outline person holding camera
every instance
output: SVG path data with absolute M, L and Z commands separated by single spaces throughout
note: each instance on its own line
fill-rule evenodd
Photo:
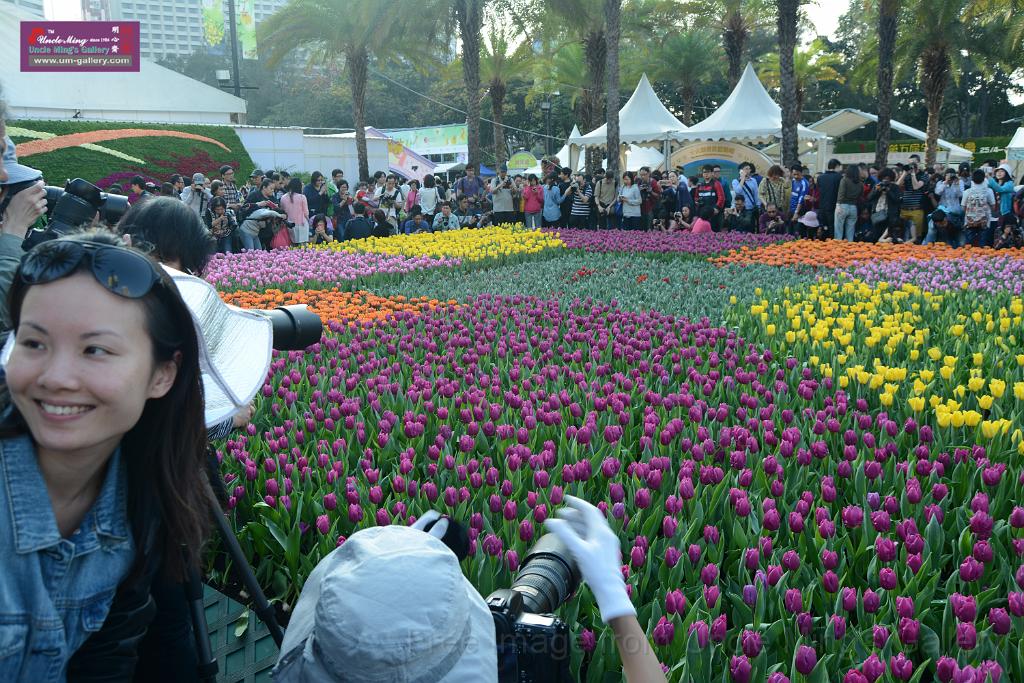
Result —
M 513 223 L 515 210 L 514 201 L 517 197 L 518 193 L 513 184 L 512 178 L 508 176 L 507 165 L 503 162 L 499 166 L 497 175 L 491 180 L 489 188 L 492 197 L 493 223 L 500 224 Z
M 206 443 L 197 336 L 190 313 L 169 276 L 152 261 L 106 232 L 95 231 L 43 242 L 26 255 L 11 286 L 10 301 L 16 339 L 4 364 L 12 403 L 0 421 L 1 509 L 10 513 L 0 532 L 3 570 L 0 574 L 0 591 L 4 596 L 8 655 L 0 660 L 0 678 L 11 681 L 130 680 L 137 660 L 136 648 L 154 616 L 151 587 L 158 573 L 178 579 L 197 564 L 208 526 L 203 467 Z
M 702 180 L 692 189 L 692 196 L 697 215 L 709 221 L 716 232 L 721 229 L 723 213 L 725 206 L 725 194 L 721 183 L 713 177 L 714 167 L 709 164 L 702 166 Z M 703 209 L 709 209 L 706 213 Z M 705 213 L 709 214 L 706 218 Z
M 773 202 L 770 202 L 765 205 L 765 209 L 759 218 L 758 227 L 759 234 L 785 234 L 787 231 L 787 223 L 785 218 Z
M 212 236 L 217 242 L 217 251 L 221 253 L 232 253 L 232 237 L 238 225 L 234 212 L 228 208 L 226 198 L 215 196 L 211 201 L 209 206 L 203 214 L 203 221 Z
M 902 242 L 904 232 L 900 229 L 901 225 L 900 206 L 902 194 L 893 170 L 888 168 L 880 172 L 878 183 L 868 195 L 867 203 L 871 208 L 871 221 L 874 227 L 873 242 L 883 241 L 888 243 L 897 242 Z
M 646 231 L 651 229 L 656 210 L 660 203 L 661 187 L 657 179 L 653 178 L 649 167 L 645 166 L 640 168 L 636 180 L 636 185 L 640 193 L 642 201 L 641 206 L 641 221 L 642 229 Z
M 438 206 L 438 211 L 435 215 L 432 224 L 432 231 L 435 232 L 461 229 L 462 225 L 459 218 L 455 216 L 451 209 L 451 204 L 448 202 L 441 202 Z
M 9 290 L 24 252 L 22 245 L 27 233 L 46 210 L 46 196 L 41 171 L 18 163 L 15 145 L 5 133 L 5 125 L 0 115 L 0 138 L 4 145 L 0 170 L 0 332 L 5 336 L 12 326 L 8 309 L 6 294 Z
M 738 177 L 731 182 L 732 193 L 734 197 L 740 195 L 744 196 L 744 204 L 747 210 L 751 211 L 753 215 L 753 221 L 756 222 L 759 217 L 761 209 L 758 182 L 754 175 L 754 166 L 749 162 L 743 162 L 739 165 L 738 172 Z
M 912 223 L 912 233 L 911 237 L 915 243 L 920 243 L 924 236 L 925 199 L 929 190 L 927 174 L 920 170 L 920 156 L 912 155 L 910 164 L 903 167 L 896 180 L 897 185 L 901 191 L 901 198 L 900 219 Z
M 734 205 L 724 211 L 724 216 L 725 230 L 732 231 L 753 233 L 755 225 L 753 212 L 747 208 L 745 195 L 741 194 L 736 194 L 733 199 Z
M 181 194 L 181 201 L 193 211 L 197 216 L 201 218 L 209 203 L 212 198 L 212 193 L 205 186 L 206 180 L 202 173 L 194 173 L 192 180 L 192 184 L 184 189 Z
M 639 187 L 634 183 L 635 175 L 632 171 L 626 171 L 622 178 L 622 184 L 619 190 L 618 201 L 621 207 L 622 216 L 621 227 L 625 230 L 640 230 L 642 226 L 642 197 Z
M 570 208 L 569 228 L 585 230 L 590 228 L 590 211 L 593 194 L 593 188 L 586 180 L 585 175 L 581 173 L 575 175 L 569 189 L 572 204 Z
M 455 200 L 460 201 L 464 197 L 469 199 L 470 203 L 476 205 L 481 201 L 486 190 L 484 182 L 476 175 L 476 168 L 468 165 L 465 169 L 465 175 L 456 182 L 454 187 L 455 193 Z
M 433 224 L 434 218 L 439 211 L 439 205 L 444 201 L 440 189 L 437 185 L 434 176 L 428 173 L 423 180 L 423 185 L 418 194 L 419 204 L 424 213 L 424 217 L 429 223 Z
M 343 230 L 344 225 L 352 216 L 352 211 L 353 199 L 349 191 L 349 185 L 347 181 L 341 180 L 336 190 L 330 200 L 332 208 L 332 220 L 336 234 L 340 234 Z
M 618 217 L 615 211 L 615 206 L 618 194 L 618 188 L 612 171 L 607 171 L 596 182 L 594 190 L 594 199 L 596 206 L 598 227 L 602 229 L 613 229 L 618 227 Z
M 330 202 L 327 187 L 328 183 L 320 171 L 314 171 L 311 175 L 310 182 L 302 187 L 302 192 L 305 197 L 308 208 L 308 218 L 321 214 L 326 215 Z

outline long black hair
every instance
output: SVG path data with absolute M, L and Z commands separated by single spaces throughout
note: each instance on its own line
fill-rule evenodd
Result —
M 162 545 L 164 570 L 171 579 L 180 580 L 188 563 L 195 567 L 210 525 L 206 489 L 209 485 L 204 474 L 206 434 L 197 337 L 190 312 L 167 273 L 154 262 L 160 280 L 139 302 L 143 307 L 155 364 L 176 361 L 177 369 L 173 385 L 163 397 L 147 399 L 139 420 L 121 439 L 120 446 L 127 473 L 128 513 L 139 553 L 145 546 L 145 516 L 158 513 L 161 521 L 159 538 Z M 9 308 L 15 332 L 18 328 L 25 296 L 30 286 L 21 279 L 19 268 L 9 292 Z M 108 232 L 95 230 L 75 234 L 62 239 L 124 247 L 122 240 Z M 13 413 L 0 429 L 0 437 L 27 433 L 28 427 L 12 404 Z M 88 269 L 91 264 L 84 258 L 72 274 Z
M 855 164 L 848 164 L 845 169 L 845 177 L 858 184 L 861 184 L 860 171 L 859 165 Z
M 118 234 L 131 234 L 135 246 L 140 246 L 140 242 L 148 242 L 153 248 L 151 255 L 162 262 L 178 261 L 182 269 L 200 276 L 216 248 L 216 241 L 212 238 L 199 217 L 185 204 L 173 197 L 157 197 L 131 207 L 122 218 L 117 227 Z

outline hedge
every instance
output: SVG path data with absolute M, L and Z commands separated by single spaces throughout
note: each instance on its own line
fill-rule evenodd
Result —
M 145 160 L 143 165 L 82 147 L 71 147 L 22 157 L 22 163 L 40 169 L 48 183 L 60 185 L 68 178 L 81 177 L 105 188 L 114 183 L 122 183 L 127 188 L 125 180 L 136 174 L 159 184 L 175 173 L 189 175 L 199 172 L 217 177 L 219 167 L 226 164 L 243 171 L 237 175 L 244 177 L 255 165 L 232 127 L 224 126 L 184 124 L 163 124 L 132 122 L 111 122 L 21 119 L 8 122 L 8 127 L 61 135 L 103 130 L 141 128 L 182 132 L 205 136 L 224 144 L 230 152 L 208 142 L 178 138 L 146 137 L 100 142 L 100 146 Z M 11 135 L 16 144 L 29 141 L 28 137 Z

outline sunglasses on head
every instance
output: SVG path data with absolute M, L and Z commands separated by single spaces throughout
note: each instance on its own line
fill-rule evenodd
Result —
M 44 284 L 66 277 L 75 271 L 85 258 L 89 259 L 91 272 L 99 284 L 116 295 L 128 298 L 142 298 L 161 280 L 154 264 L 143 254 L 125 247 L 87 242 L 58 239 L 41 244 L 23 257 L 19 274 L 23 282 L 30 285 Z

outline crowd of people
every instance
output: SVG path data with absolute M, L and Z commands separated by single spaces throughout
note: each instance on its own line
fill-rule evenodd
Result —
M 675 231 L 698 233 L 731 231 L 865 242 L 970 245 L 1004 248 L 1024 246 L 1020 223 L 1024 222 L 1024 188 L 1015 184 L 1009 165 L 990 159 L 974 170 L 967 161 L 954 168 L 938 164 L 926 169 L 915 154 L 908 163 L 880 169 L 864 163 L 843 165 L 838 159 L 829 160 L 826 171 L 816 176 L 799 163 L 788 169 L 773 164 L 762 176 L 751 162 L 742 163 L 736 179 L 723 179 L 720 165 L 703 165 L 700 176 L 687 177 L 681 168 L 665 172 L 645 167 L 617 178 L 609 171 L 575 172 L 551 158 L 542 180 L 535 174 L 510 174 L 504 165 L 489 179 L 481 178 L 471 166 L 454 183 L 428 174 L 422 181 L 379 171 L 352 186 L 339 168 L 327 176 L 315 170 L 306 183 L 284 172 L 253 170 L 245 184 L 238 186 L 232 166 L 221 167 L 217 180 L 196 172 L 188 185 L 180 175 L 171 176 L 160 188 L 138 176 L 131 180 L 130 192 L 136 203 L 154 195 L 176 196 L 199 215 L 223 252 L 467 228 L 507 223 L 524 223 L 528 228 L 549 227 Z

